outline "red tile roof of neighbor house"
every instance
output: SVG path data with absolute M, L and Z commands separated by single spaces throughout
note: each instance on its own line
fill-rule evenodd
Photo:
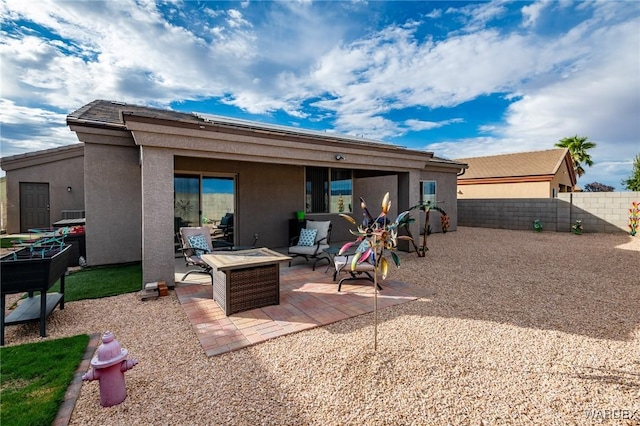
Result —
M 563 148 L 546 150 L 478 157 L 464 158 L 460 158 L 453 160 L 457 162 L 467 163 L 469 167 L 464 175 L 460 176 L 458 180 L 484 179 L 491 178 L 511 178 L 515 177 L 526 178 L 542 177 L 547 176 L 551 178 L 556 174 L 563 162 L 567 162 L 567 166 L 573 183 L 575 184 L 576 180 L 573 168 L 573 163 L 567 149 Z

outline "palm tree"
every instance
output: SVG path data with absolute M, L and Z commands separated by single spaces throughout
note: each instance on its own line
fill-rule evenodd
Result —
M 563 138 L 555 144 L 555 147 L 564 148 L 568 149 L 574 164 L 574 169 L 577 176 L 580 177 L 584 175 L 585 171 L 582 166 L 583 163 L 590 167 L 593 165 L 593 161 L 587 151 L 597 146 L 595 142 L 588 141 L 588 137 L 576 136 Z

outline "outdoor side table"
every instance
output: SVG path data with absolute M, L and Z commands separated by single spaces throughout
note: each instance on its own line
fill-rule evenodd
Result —
M 329 263 L 326 268 L 325 273 L 332 267 L 336 268 L 335 267 L 335 258 L 338 253 L 339 253 L 340 249 L 340 247 L 335 246 L 331 246 L 324 250 L 323 249 L 323 253 L 326 253 L 329 259 Z
M 248 250 L 232 251 L 223 251 L 202 255 L 202 259 L 213 268 L 213 298 L 227 315 L 247 310 L 266 306 L 279 304 L 280 283 L 279 278 L 280 263 L 292 259 L 267 248 L 257 248 Z

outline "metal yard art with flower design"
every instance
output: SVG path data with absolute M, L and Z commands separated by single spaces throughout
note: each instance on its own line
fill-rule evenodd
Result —
M 416 209 L 425 212 L 425 216 L 424 227 L 421 234 L 423 236 L 421 246 L 416 245 L 413 236 L 407 226 L 405 229 L 416 252 L 419 257 L 425 257 L 428 250 L 427 243 L 427 238 L 431 233 L 430 218 L 432 210 L 439 212 L 441 220 L 441 228 L 443 233 L 447 232 L 449 228 L 449 217 L 443 209 L 437 206 L 432 205 L 430 201 L 426 201 L 412 207 L 408 210 L 411 211 Z M 414 221 L 414 219 L 407 215 L 404 219 L 405 225 Z
M 535 219 L 533 222 L 533 228 L 535 232 L 542 232 L 543 230 L 543 226 L 539 219 Z
M 378 272 L 380 272 L 382 279 L 386 279 L 389 264 L 385 257 L 385 251 L 389 251 L 396 266 L 400 267 L 400 259 L 395 252 L 398 240 L 413 240 L 410 236 L 398 236 L 398 230 L 409 222 L 409 211 L 405 211 L 399 214 L 395 221 L 391 221 L 387 216 L 391 207 L 390 194 L 386 193 L 382 201 L 380 213 L 375 219 L 370 213 L 364 199 L 360 198 L 361 206 L 363 213 L 363 222 L 354 230 L 349 231 L 356 237 L 355 241 L 347 243 L 341 247 L 339 254 L 341 255 L 352 247 L 357 244 L 356 252 L 351 261 L 351 270 L 355 270 L 358 264 L 367 261 L 374 265 L 374 350 L 377 350 L 377 318 Z M 357 225 L 354 218 L 345 214 L 339 214 L 352 224 Z
M 640 226 L 640 202 L 632 202 L 632 206 L 629 210 L 629 221 L 630 235 L 635 236 Z
M 574 224 L 573 224 L 571 228 L 573 233 L 577 235 L 581 235 L 583 231 L 583 229 L 582 220 L 576 220 Z

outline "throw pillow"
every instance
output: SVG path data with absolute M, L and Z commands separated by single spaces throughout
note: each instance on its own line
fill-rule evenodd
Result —
M 301 246 L 313 246 L 315 242 L 315 238 L 317 233 L 317 229 L 309 229 L 303 228 L 305 229 L 301 229 L 300 236 L 298 241 L 298 245 Z
M 200 257 L 201 255 L 209 252 L 209 246 L 205 237 L 201 234 L 196 235 L 188 236 L 188 241 L 191 248 L 195 249 L 195 254 Z

